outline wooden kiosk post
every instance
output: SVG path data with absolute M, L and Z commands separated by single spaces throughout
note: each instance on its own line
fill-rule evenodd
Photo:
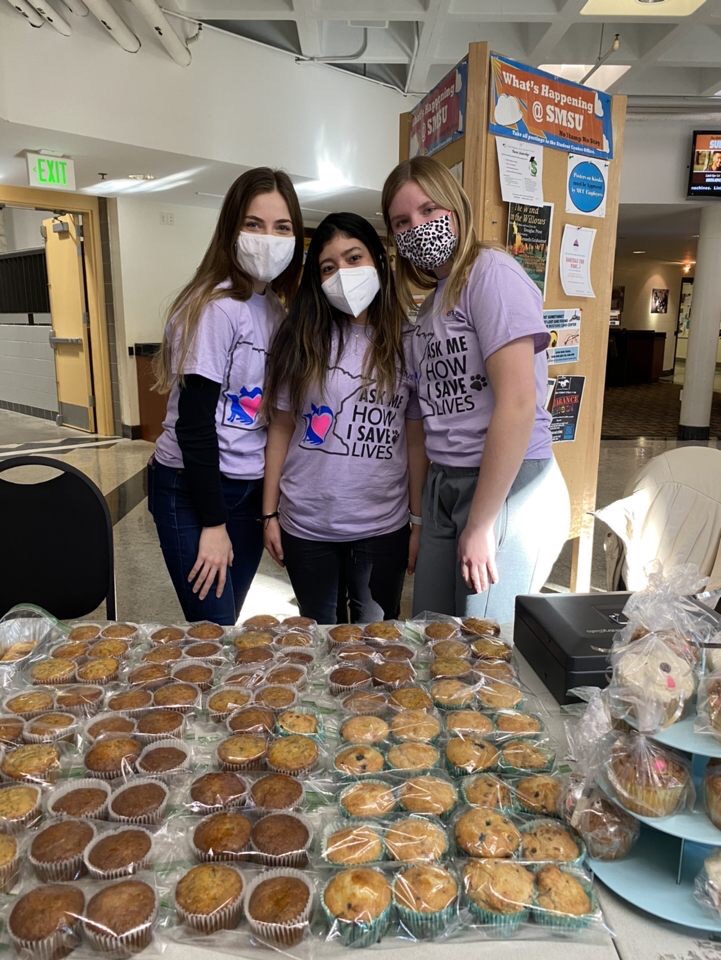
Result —
M 549 377 L 580 376 L 586 378 L 574 441 L 554 443 L 554 453 L 568 485 L 572 510 L 570 537 L 572 544 L 571 590 L 588 591 L 590 587 L 595 510 L 613 269 L 615 249 L 626 97 L 612 97 L 613 158 L 609 162 L 605 216 L 598 217 L 566 212 L 567 159 L 572 150 L 533 145 L 543 152 L 543 201 L 554 205 L 548 248 L 548 263 L 544 302 L 544 309 L 582 308 L 579 361 L 549 366 Z M 472 43 L 467 56 L 450 75 L 462 76 L 466 86 L 462 134 L 438 149 L 422 150 L 415 141 L 413 155 L 425 151 L 459 174 L 462 170 L 462 185 L 470 198 L 480 239 L 506 246 L 509 206 L 502 200 L 495 136 L 489 132 L 489 115 L 491 58 L 487 43 Z M 562 288 L 560 273 L 560 249 L 565 224 L 594 228 L 596 233 L 591 262 L 592 298 L 567 297 Z M 410 158 L 413 112 L 401 114 L 399 159 Z M 446 77 L 421 103 L 437 100 L 448 86 Z M 436 125 L 431 115 L 430 130 Z

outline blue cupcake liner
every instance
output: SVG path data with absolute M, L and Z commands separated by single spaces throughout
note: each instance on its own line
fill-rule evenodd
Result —
M 331 931 L 337 933 L 339 940 L 344 946 L 358 948 L 368 947 L 380 942 L 387 928 L 391 915 L 391 905 L 373 921 L 365 922 L 350 921 L 337 918 L 326 907 L 323 896 L 321 896 L 321 902 L 324 915 Z
M 408 814 L 416 814 L 422 816 L 431 816 L 436 817 L 443 821 L 447 821 L 453 814 L 457 807 L 459 802 L 457 785 L 449 780 L 444 780 L 456 792 L 456 798 L 453 804 L 448 810 L 439 812 L 431 812 L 423 813 L 410 809 L 404 805 L 402 795 L 402 787 L 399 791 L 398 804 L 400 812 Z M 431 778 L 437 780 L 443 780 L 443 774 L 439 769 L 433 771 L 419 774 L 415 774 L 407 779 L 416 779 Z
M 345 819 L 332 821 L 323 828 L 320 845 L 320 855 L 324 862 L 333 867 L 372 866 L 387 859 L 387 853 L 384 840 L 384 831 L 379 822 L 361 818 Z M 366 826 L 377 832 L 381 841 L 381 851 L 380 856 L 377 860 L 361 861 L 347 863 L 331 861 L 327 856 L 327 849 L 328 841 L 334 832 L 350 828 L 361 827 Z
M 482 908 L 469 898 L 467 898 L 468 909 L 473 919 L 484 926 L 493 928 L 493 930 L 508 936 L 515 934 L 523 923 L 527 922 L 531 914 L 531 908 L 526 908 L 516 913 L 509 914 L 499 913 Z
M 443 933 L 456 915 L 457 907 L 457 895 L 448 906 L 438 911 L 428 912 L 422 912 L 416 911 L 398 902 L 395 891 L 398 875 L 393 880 L 393 899 L 398 917 L 404 928 L 418 939 L 434 939 Z
M 492 716 L 493 722 L 497 727 L 498 718 L 508 714 L 518 712 L 525 713 L 540 722 L 540 729 L 536 731 L 521 732 L 497 730 L 495 732 L 497 737 L 507 737 L 510 739 L 520 739 L 530 737 L 536 737 L 544 735 L 547 729 L 543 718 L 538 714 L 529 712 L 515 708 L 493 711 Z
M 466 775 L 460 785 L 460 789 L 463 799 L 469 807 L 480 806 L 475 804 L 468 798 L 467 789 L 471 781 L 486 774 L 495 777 L 509 789 L 510 797 L 510 803 L 506 805 L 493 806 L 492 809 L 496 809 L 505 814 L 512 814 L 518 811 L 519 805 L 516 799 L 515 794 L 510 784 L 507 784 L 498 774 L 491 771 L 482 771 L 482 772 Z
M 353 781 L 363 782 L 369 779 L 373 779 L 378 778 L 380 774 L 384 772 L 387 764 L 386 751 L 377 744 L 360 744 L 344 743 L 334 752 L 332 763 L 332 773 L 335 779 L 342 782 Z M 382 770 L 378 771 L 356 772 L 344 771 L 337 768 L 336 763 L 336 758 L 342 753 L 353 748 L 364 749 L 369 748 L 375 750 L 382 755 L 384 765 Z
M 516 776 L 520 777 L 551 772 L 554 768 L 555 764 L 556 756 L 554 751 L 541 747 L 540 749 L 546 754 L 547 758 L 546 762 L 542 767 L 528 768 L 518 767 L 505 761 L 501 748 L 499 749 L 498 768 L 501 772 L 508 776 Z
M 597 896 L 591 884 L 577 877 L 591 901 L 591 912 L 580 916 L 556 913 L 534 905 L 531 912 L 535 923 L 548 928 L 563 931 L 576 931 L 586 928 L 598 918 L 600 908 Z
M 394 792 L 395 788 L 393 784 L 377 776 L 361 780 L 348 782 L 338 795 L 338 806 L 341 816 L 351 821 L 373 820 L 374 816 L 366 813 L 358 815 L 352 813 L 347 810 L 342 802 L 346 794 L 353 789 L 363 784 L 376 783 L 381 785 L 386 788 L 388 792 L 394 793 L 394 806 L 390 810 L 377 814 L 378 818 L 387 817 L 398 809 L 398 803 Z

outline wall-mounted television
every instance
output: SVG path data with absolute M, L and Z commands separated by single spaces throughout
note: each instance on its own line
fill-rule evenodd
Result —
M 687 197 L 695 199 L 721 198 L 721 130 L 715 131 L 693 131 L 692 149 Z

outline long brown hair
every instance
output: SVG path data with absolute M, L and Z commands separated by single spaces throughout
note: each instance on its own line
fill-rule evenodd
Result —
M 389 174 L 384 184 L 382 194 L 382 209 L 389 236 L 393 235 L 390 222 L 389 209 L 393 199 L 400 188 L 408 181 L 415 181 L 433 202 L 455 214 L 458 240 L 452 267 L 444 290 L 443 307 L 450 310 L 457 302 L 474 261 L 483 246 L 495 246 L 495 244 L 483 244 L 478 240 L 473 223 L 472 207 L 468 196 L 446 166 L 431 157 L 420 156 L 400 163 Z M 397 256 L 395 270 L 398 295 L 405 310 L 414 310 L 412 291 L 413 286 L 428 290 L 436 288 L 438 280 L 435 274 L 421 270 L 402 257 Z
M 246 172 L 236 179 L 225 196 L 212 239 L 194 276 L 175 298 L 168 311 L 161 348 L 155 359 L 154 370 L 157 379 L 153 388 L 162 393 L 169 391 L 176 379 L 182 380 L 184 366 L 203 311 L 209 302 L 222 297 L 229 297 L 241 301 L 249 300 L 253 291 L 253 279 L 242 269 L 235 255 L 235 244 L 249 205 L 254 197 L 262 193 L 279 192 L 287 204 L 296 242 L 293 258 L 286 270 L 269 285 L 287 305 L 296 290 L 303 259 L 303 225 L 299 203 L 292 182 L 285 172 L 265 167 L 259 167 Z M 179 330 L 177 363 L 173 363 L 173 346 Z
M 338 360 L 343 350 L 348 321 L 344 314 L 330 305 L 321 287 L 320 258 L 324 247 L 338 234 L 361 241 L 369 251 L 379 275 L 380 289 L 368 309 L 368 324 L 374 331 L 371 348 L 367 354 L 363 372 L 364 380 L 375 379 L 381 392 L 391 393 L 396 389 L 399 373 L 405 370 L 402 336 L 405 317 L 395 292 L 395 285 L 385 249 L 374 228 L 364 218 L 352 213 L 333 213 L 326 217 L 314 232 L 309 247 L 298 293 L 286 317 L 278 328 L 271 347 L 264 392 L 264 410 L 272 418 L 281 391 L 287 396 L 293 412 L 298 416 L 309 389 L 323 390 L 329 367 Z M 335 359 L 331 357 L 334 333 L 339 337 Z

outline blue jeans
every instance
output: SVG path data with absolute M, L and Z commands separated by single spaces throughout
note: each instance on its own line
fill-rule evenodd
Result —
M 207 620 L 223 625 L 235 624 L 261 559 L 263 548 L 262 524 L 258 520 L 262 512 L 262 480 L 239 480 L 221 476 L 223 492 L 228 513 L 227 532 L 232 544 L 234 556 L 222 595 L 217 598 L 214 584 L 203 601 L 193 591 L 187 578 L 196 561 L 202 528 L 186 487 L 183 471 L 165 466 L 152 457 L 148 465 L 148 508 L 154 519 L 166 565 L 185 617 L 189 622 Z

